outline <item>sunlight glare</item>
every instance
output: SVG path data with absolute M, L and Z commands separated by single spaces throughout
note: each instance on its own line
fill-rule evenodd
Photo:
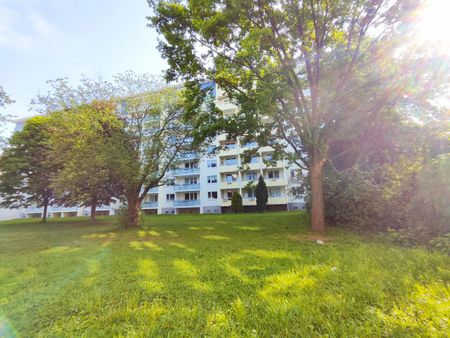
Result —
M 439 48 L 437 48 L 441 53 L 450 54 L 450 22 L 449 18 L 450 8 L 450 0 L 426 0 L 418 15 L 418 23 L 416 27 L 417 34 L 417 38 L 422 42 L 430 43 Z

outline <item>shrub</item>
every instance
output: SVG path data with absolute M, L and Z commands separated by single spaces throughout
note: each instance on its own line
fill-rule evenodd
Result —
M 268 201 L 268 192 L 266 184 L 263 177 L 261 176 L 260 175 L 255 191 L 256 197 L 257 211 L 262 212 L 266 210 Z
M 117 222 L 118 225 L 125 228 L 128 221 L 128 210 L 126 205 L 122 205 L 116 210 Z M 142 226 L 144 223 L 144 214 L 141 210 L 139 214 L 138 226 Z
M 431 240 L 430 241 L 430 247 L 435 250 L 439 251 L 448 255 L 450 255 L 450 233 L 449 233 L 444 234 L 444 235 L 436 237 Z
M 232 196 L 231 204 L 231 208 L 233 213 L 239 213 L 243 212 L 243 206 L 242 197 L 238 192 L 234 192 Z

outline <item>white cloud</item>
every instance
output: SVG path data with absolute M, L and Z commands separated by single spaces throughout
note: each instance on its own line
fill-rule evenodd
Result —
M 61 35 L 60 30 L 45 19 L 42 15 L 37 12 L 28 4 L 28 6 L 22 6 L 14 2 L 9 3 L 0 0 L 0 47 L 11 49 L 18 49 L 24 51 L 31 51 L 58 40 Z

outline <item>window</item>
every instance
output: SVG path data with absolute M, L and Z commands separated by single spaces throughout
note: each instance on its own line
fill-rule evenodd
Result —
M 269 171 L 267 175 L 267 178 L 270 179 L 278 179 L 280 178 L 279 173 L 279 171 Z
M 233 157 L 229 158 L 225 158 L 223 163 L 225 163 L 222 165 L 228 166 L 233 165 L 237 165 L 237 159 L 236 157 Z
M 247 180 L 250 181 L 254 181 L 258 180 L 258 172 L 254 172 L 256 171 L 252 172 L 248 172 L 246 176 Z
M 191 193 L 185 193 L 185 200 L 197 200 L 197 193 L 195 192 Z
M 169 186 L 174 186 L 175 184 L 175 179 L 167 179 L 166 181 L 166 185 Z
M 237 177 L 237 175 L 235 174 L 226 174 L 225 180 L 227 183 L 231 183 L 236 181 Z
M 158 202 L 158 195 L 156 194 L 151 194 L 147 195 L 147 198 L 146 198 L 148 202 Z
M 184 167 L 187 169 L 191 169 L 196 168 L 198 167 L 197 162 L 185 162 Z
M 249 142 L 243 145 L 244 148 L 253 148 L 257 146 L 257 143 L 254 141 L 250 141 L 252 142 Z
M 255 192 L 255 190 L 253 189 L 248 189 L 245 193 L 247 198 L 254 198 L 256 197 Z
M 237 147 L 236 143 L 226 143 L 224 147 L 227 150 L 236 149 Z
M 208 192 L 208 199 L 216 199 L 218 198 L 218 194 L 217 191 L 211 191 L 213 192 Z
M 250 163 L 259 163 L 259 157 L 257 156 L 253 156 L 255 157 L 251 157 Z
M 196 184 L 198 183 L 197 178 L 198 177 L 188 177 L 190 178 L 185 178 L 185 184 L 188 185 L 192 184 Z
M 174 201 L 175 199 L 175 194 L 166 194 L 166 200 L 169 201 Z
M 212 168 L 218 167 L 217 166 L 217 160 L 213 159 L 211 160 L 207 160 L 207 167 Z
M 227 196 L 226 196 L 228 200 L 231 200 L 232 199 L 233 191 L 227 191 Z
M 273 155 L 271 154 L 265 154 L 264 156 L 264 160 L 267 161 L 272 161 L 273 159 Z
M 281 197 L 281 189 L 279 188 L 269 188 L 269 196 L 272 197 Z
M 217 183 L 217 176 L 215 175 L 211 175 L 213 176 L 208 176 L 207 178 L 207 182 L 210 183 Z

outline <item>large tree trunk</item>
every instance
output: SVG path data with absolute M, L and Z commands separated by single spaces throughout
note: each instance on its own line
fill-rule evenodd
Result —
M 44 223 L 46 223 L 47 217 L 48 203 L 45 203 L 43 207 L 44 209 L 43 208 L 42 221 Z
M 97 196 L 95 195 L 96 196 L 92 196 L 91 205 L 90 219 L 92 223 L 95 223 L 96 217 L 96 210 L 97 200 Z
M 132 194 L 127 197 L 127 205 L 128 203 L 127 210 L 128 214 L 127 217 L 127 224 L 124 225 L 127 227 L 137 227 L 139 222 L 139 215 L 141 203 L 140 199 L 138 194 Z
M 318 149 L 314 149 L 312 153 L 310 166 L 311 200 L 311 228 L 313 231 L 322 232 L 325 230 L 324 200 L 323 185 L 323 177 L 322 172 L 323 166 L 325 162 L 321 157 Z

